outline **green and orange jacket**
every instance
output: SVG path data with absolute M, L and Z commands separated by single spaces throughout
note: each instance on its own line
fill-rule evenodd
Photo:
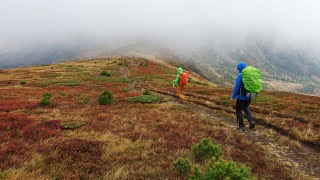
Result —
M 180 80 L 180 76 L 183 72 L 182 68 L 180 66 L 178 69 L 178 73 L 175 80 L 174 80 L 171 82 L 175 85 L 179 85 Z

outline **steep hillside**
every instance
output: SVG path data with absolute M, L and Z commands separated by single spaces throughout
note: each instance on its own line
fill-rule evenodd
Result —
M 290 93 L 264 91 L 253 102 L 251 109 L 257 120 L 257 126 L 255 130 L 236 131 L 236 125 L 234 113 L 234 101 L 230 100 L 231 89 L 213 84 L 192 71 L 187 71 L 190 77 L 186 90 L 187 101 L 181 102 L 177 99 L 171 83 L 176 74 L 176 67 L 168 62 L 154 61 L 142 58 L 124 57 L 103 58 L 39 66 L 0 70 L 0 178 L 9 179 L 163 179 L 186 179 L 188 175 L 180 175 L 175 169 L 173 163 L 178 157 L 187 157 L 201 165 L 199 170 L 204 171 L 206 161 L 199 161 L 190 154 L 191 146 L 204 138 L 209 138 L 224 151 L 223 158 L 251 168 L 251 177 L 255 176 L 259 179 L 316 179 L 320 177 L 319 158 L 320 144 L 320 98 Z M 98 99 L 105 90 L 112 91 L 114 102 L 107 105 L 100 105 Z

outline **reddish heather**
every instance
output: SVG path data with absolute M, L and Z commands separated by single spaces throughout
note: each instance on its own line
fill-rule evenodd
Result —
M 23 109 L 30 109 L 35 108 L 38 104 L 35 102 L 23 101 L 19 100 L 16 98 L 5 98 L 0 101 L 0 111 L 9 111 Z
M 2 132 L 0 139 L 0 143 L 5 144 L 4 148 L 0 149 L 0 162 L 5 162 L 0 164 L 0 170 L 3 170 L 7 168 L 12 167 L 19 166 L 23 162 L 31 158 L 30 155 L 32 153 L 32 149 L 36 149 L 40 141 L 58 135 L 61 128 L 60 121 L 56 120 L 44 122 L 37 123 L 37 122 L 22 115 L 5 113 L 0 113 L 0 132 Z

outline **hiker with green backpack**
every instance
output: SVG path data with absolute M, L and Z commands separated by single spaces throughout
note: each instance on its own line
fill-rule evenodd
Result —
M 260 72 L 259 70 L 251 66 L 247 66 L 245 62 L 241 62 L 237 65 L 237 69 L 239 72 L 238 77 L 237 75 L 235 86 L 232 95 L 232 99 L 233 99 L 237 98 L 236 103 L 236 110 L 237 122 L 239 126 L 237 129 L 241 130 L 244 129 L 243 116 L 242 111 L 244 111 L 247 116 L 250 125 L 250 129 L 254 128 L 255 127 L 255 123 L 254 118 L 249 109 L 249 106 L 253 97 L 257 96 L 257 94 L 261 91 L 262 87 L 262 82 Z

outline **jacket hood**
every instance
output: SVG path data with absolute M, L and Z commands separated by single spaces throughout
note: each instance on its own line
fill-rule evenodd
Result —
M 247 66 L 245 62 L 240 62 L 237 66 L 237 71 L 238 69 L 240 74 L 241 73 L 243 69 Z
M 178 74 L 182 74 L 183 72 L 182 68 L 180 66 L 178 69 Z

